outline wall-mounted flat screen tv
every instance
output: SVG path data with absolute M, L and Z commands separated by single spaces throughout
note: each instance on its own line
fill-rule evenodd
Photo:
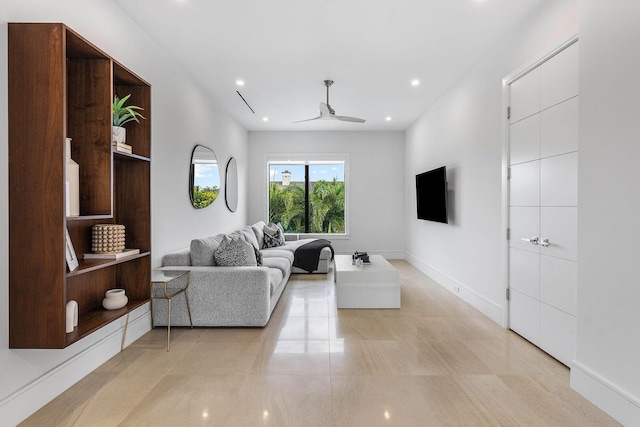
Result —
M 416 175 L 417 218 L 419 219 L 444 223 L 448 223 L 447 210 L 447 187 L 446 166 L 441 167 Z

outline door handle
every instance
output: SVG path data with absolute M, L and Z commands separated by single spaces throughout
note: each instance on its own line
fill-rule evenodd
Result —
M 545 238 L 543 238 L 542 240 L 541 238 L 540 245 L 544 247 L 548 247 L 549 245 L 549 239 Z
M 530 243 L 534 245 L 538 245 L 539 243 L 539 238 L 537 237 L 534 237 L 530 238 L 521 238 L 522 241 L 525 241 Z

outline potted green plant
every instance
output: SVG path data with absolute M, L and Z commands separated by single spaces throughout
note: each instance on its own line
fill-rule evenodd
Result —
M 112 138 L 114 143 L 125 143 L 126 139 L 126 129 L 122 126 L 127 123 L 133 121 L 140 123 L 140 118 L 145 119 L 139 111 L 143 110 L 143 108 L 138 106 L 132 105 L 125 106 L 126 101 L 130 98 L 131 94 L 130 94 L 120 99 L 116 94 L 112 107 L 113 116 Z

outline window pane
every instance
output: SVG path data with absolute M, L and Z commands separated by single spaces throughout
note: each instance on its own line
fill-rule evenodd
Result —
M 294 233 L 305 233 L 307 229 L 312 233 L 328 233 L 341 234 L 345 233 L 345 167 L 344 162 L 295 163 L 269 163 L 269 221 L 282 223 L 285 232 Z M 305 170 L 308 166 L 309 182 L 309 195 L 305 194 Z M 309 216 L 305 219 L 305 208 L 306 198 L 309 204 Z
M 309 165 L 309 177 L 310 185 L 309 187 L 310 233 L 345 233 L 345 198 L 344 163 L 337 164 L 329 163 L 327 164 L 313 164 Z
M 269 203 L 269 221 L 274 223 L 281 222 L 286 233 L 305 233 L 305 169 L 303 164 L 270 164 Z

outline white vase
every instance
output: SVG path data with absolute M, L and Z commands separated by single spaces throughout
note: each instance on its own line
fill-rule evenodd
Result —
M 126 141 L 126 129 L 123 127 L 117 126 L 113 126 L 112 129 L 112 141 L 115 143 L 125 143 Z
M 79 165 L 71 157 L 71 138 L 66 138 L 66 183 L 66 216 L 79 216 Z
M 78 324 L 78 303 L 74 300 L 70 300 L 66 305 L 66 333 L 72 332 Z
M 105 293 L 105 297 L 102 302 L 103 307 L 108 310 L 113 310 L 121 308 L 125 306 L 128 302 L 128 298 L 125 294 L 125 289 L 110 289 Z

